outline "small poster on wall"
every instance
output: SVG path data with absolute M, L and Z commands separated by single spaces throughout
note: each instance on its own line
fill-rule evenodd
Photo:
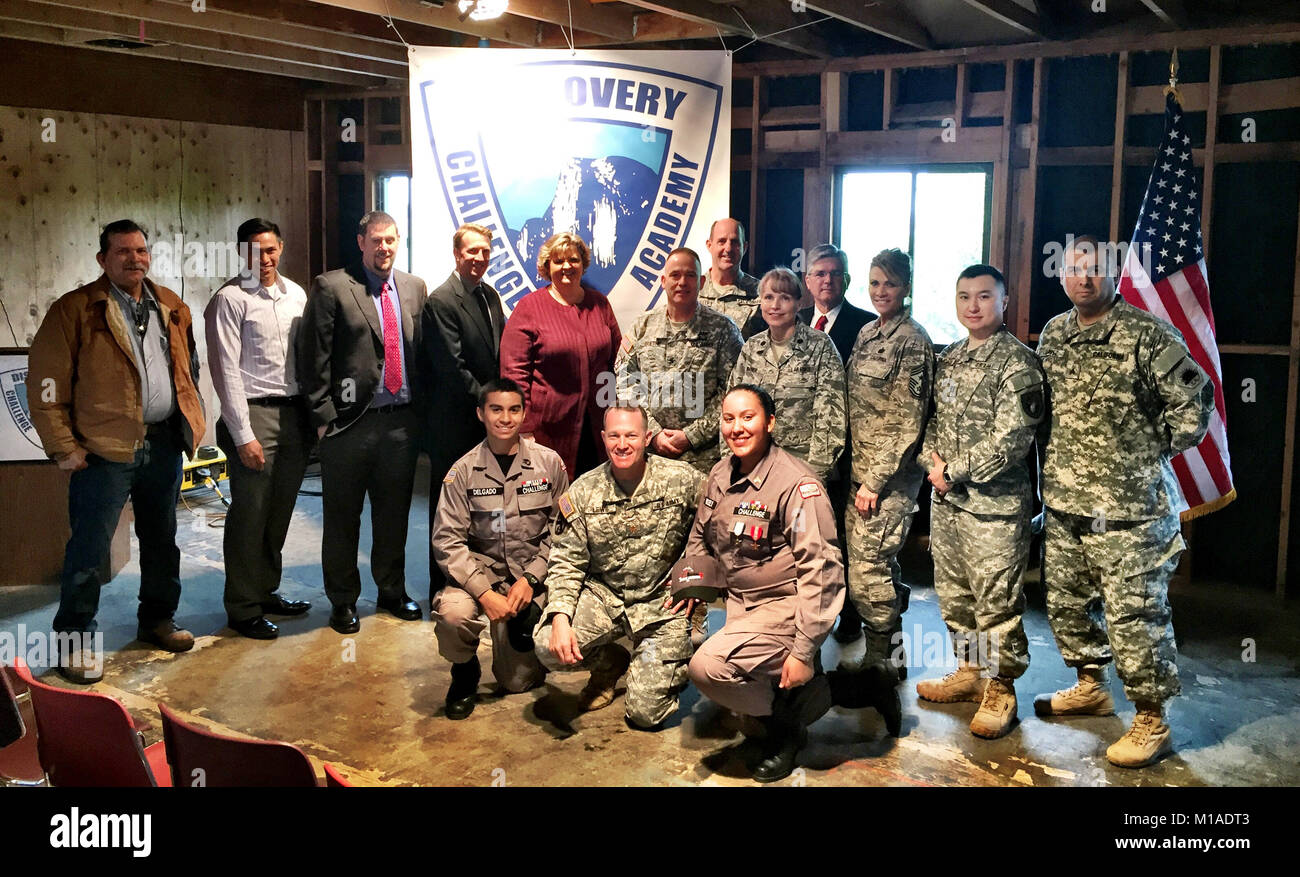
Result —
M 26 349 L 0 349 L 0 402 L 3 406 L 3 411 L 0 415 L 0 462 L 37 461 L 48 460 L 31 420 L 27 386 L 28 356 Z

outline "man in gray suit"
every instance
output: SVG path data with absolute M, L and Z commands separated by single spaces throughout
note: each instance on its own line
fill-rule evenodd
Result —
M 313 424 L 321 438 L 318 452 L 322 469 L 323 517 L 322 561 L 325 591 L 333 607 L 329 625 L 344 635 L 360 630 L 356 604 L 361 588 L 357 559 L 361 515 L 367 494 L 370 498 L 372 531 L 371 570 L 378 589 L 377 607 L 404 620 L 419 620 L 423 614 L 405 590 L 405 548 L 418 446 L 422 388 L 415 363 L 419 340 L 419 316 L 427 294 L 424 280 L 393 268 L 400 237 L 394 218 L 376 210 L 363 217 L 359 224 L 360 263 L 320 275 L 313 282 L 298 338 L 299 377 Z
M 499 344 L 505 320 L 499 295 L 483 278 L 491 258 L 492 231 L 483 225 L 469 224 L 461 226 L 452 237 L 455 268 L 445 282 L 431 292 L 421 314 L 421 343 L 418 353 L 423 382 L 430 392 L 429 421 L 426 433 L 431 472 L 429 499 L 430 533 L 434 533 L 434 522 L 444 477 L 455 462 L 482 441 L 483 428 L 476 413 L 481 387 L 499 376 Z M 430 597 L 441 589 L 446 579 L 434 558 L 430 544 Z

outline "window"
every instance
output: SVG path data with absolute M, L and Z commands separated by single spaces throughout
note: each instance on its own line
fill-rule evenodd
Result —
M 380 173 L 377 178 L 376 207 L 397 219 L 401 233 L 400 248 L 394 263 L 394 267 L 405 272 L 410 272 L 410 257 L 413 232 L 411 225 L 411 178 L 408 173 Z
M 936 343 L 947 344 L 966 336 L 956 317 L 954 301 L 956 277 L 966 265 L 987 261 L 990 185 L 990 171 L 983 166 L 960 165 L 938 169 L 849 170 L 839 175 L 835 240 L 849 254 L 852 282 L 845 296 L 856 306 L 872 309 L 868 292 L 870 259 L 881 250 L 894 247 L 907 251 L 913 260 L 912 316 L 924 326 Z

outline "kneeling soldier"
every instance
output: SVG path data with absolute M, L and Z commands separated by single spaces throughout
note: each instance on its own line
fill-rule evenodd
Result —
M 534 633 L 540 660 L 551 670 L 590 669 L 591 677 L 579 700 L 583 710 L 600 709 L 613 701 L 617 681 L 629 667 L 625 719 L 634 729 L 655 730 L 677 709 L 679 695 L 687 683 L 686 665 L 692 654 L 689 614 L 675 615 L 667 608 L 670 570 L 681 555 L 693 519 L 702 475 L 688 463 L 646 454 L 648 419 L 643 408 L 614 406 L 607 409 L 602 437 L 610 460 L 578 478 L 558 503 L 548 579 L 550 594 L 542 622 Z M 635 659 L 615 641 L 626 635 L 635 649 Z
M 481 670 L 476 652 L 482 630 L 490 624 L 493 650 L 493 675 L 505 690 L 520 693 L 540 683 L 545 673 L 532 648 L 531 632 L 547 596 L 544 588 L 551 543 L 550 530 L 556 500 L 569 487 L 564 465 L 557 452 L 518 435 L 524 416 L 523 392 L 514 381 L 498 378 L 486 383 L 479 396 L 477 415 L 487 429 L 487 438 L 453 465 L 444 478 L 431 542 L 436 559 L 447 577 L 447 586 L 433 598 L 432 613 L 441 656 L 452 662 L 452 682 L 446 698 L 446 717 L 463 720 L 473 712 Z

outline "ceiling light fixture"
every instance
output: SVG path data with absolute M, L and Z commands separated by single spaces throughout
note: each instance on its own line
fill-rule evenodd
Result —
M 474 21 L 484 21 L 499 18 L 508 10 L 508 0 L 459 0 L 458 7 L 460 14 L 459 19 L 463 21 L 467 18 Z

